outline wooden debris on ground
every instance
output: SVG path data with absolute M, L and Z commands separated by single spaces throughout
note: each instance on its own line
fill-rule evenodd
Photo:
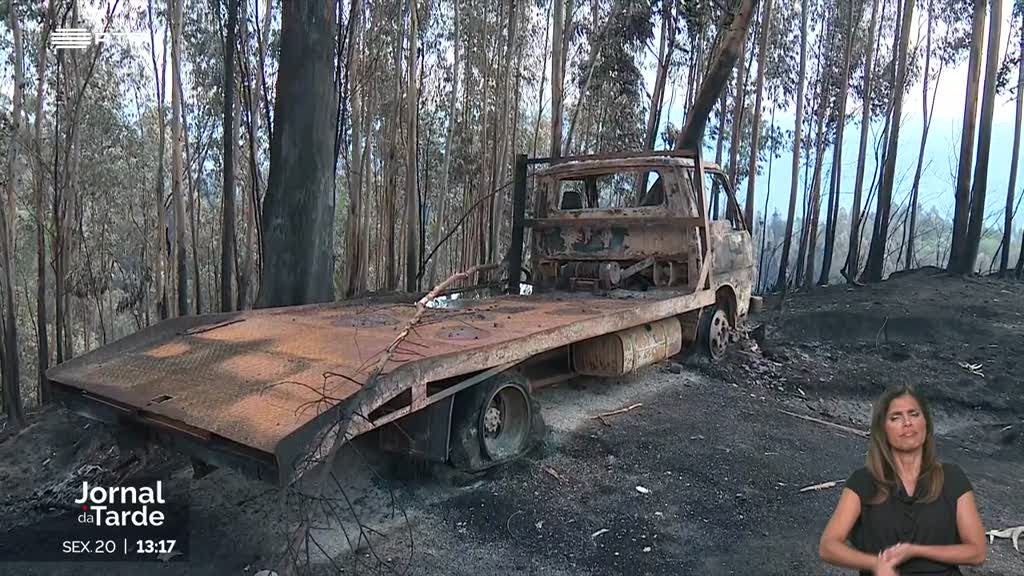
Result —
M 1010 539 L 1016 551 L 1020 552 L 1019 541 L 1024 533 L 1024 525 L 999 530 L 993 529 L 985 533 L 989 538 L 989 542 L 992 543 L 995 538 Z
M 636 403 L 629 406 L 616 410 L 609 412 L 603 413 L 592 417 L 598 420 L 606 426 L 610 426 L 605 418 L 629 412 L 635 409 L 642 407 L 644 405 L 641 403 Z
M 843 483 L 843 480 L 835 480 L 812 485 L 802 488 L 797 492 L 802 493 L 814 491 L 819 491 L 833 488 Z
M 980 363 L 976 363 L 958 362 L 958 366 L 970 373 L 979 377 L 984 378 L 985 376 L 981 370 L 984 364 Z
M 563 483 L 568 481 L 562 476 L 553 468 L 549 466 L 543 466 L 542 469 L 543 471 L 555 479 Z
M 870 434 L 866 431 L 857 429 L 832 422 L 809 416 L 799 414 L 785 410 L 779 408 L 779 412 L 800 419 L 812 422 L 850 433 L 866 438 L 870 437 Z

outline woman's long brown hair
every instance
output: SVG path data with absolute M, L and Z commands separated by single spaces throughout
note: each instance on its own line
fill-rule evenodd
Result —
M 936 455 L 932 416 L 926 401 L 911 386 L 901 386 L 887 391 L 878 399 L 874 407 L 872 418 L 869 448 L 866 459 L 866 467 L 874 481 L 876 489 L 875 496 L 868 502 L 873 505 L 885 502 L 893 492 L 898 490 L 899 477 L 896 471 L 892 451 L 887 438 L 885 427 L 888 408 L 894 399 L 904 396 L 910 396 L 916 400 L 926 421 L 926 437 L 923 447 L 920 480 L 925 482 L 928 489 L 921 502 L 933 502 L 938 498 L 942 490 L 944 477 L 943 468 Z

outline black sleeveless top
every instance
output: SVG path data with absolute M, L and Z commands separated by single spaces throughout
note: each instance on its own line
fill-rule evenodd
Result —
M 930 503 L 923 503 L 918 501 L 927 491 L 926 481 L 918 481 L 914 495 L 908 495 L 900 482 L 897 491 L 891 493 L 887 501 L 874 505 L 868 503 L 875 493 L 874 481 L 866 468 L 857 469 L 845 483 L 845 487 L 857 493 L 861 501 L 861 513 L 851 532 L 850 541 L 857 550 L 874 555 L 887 548 L 901 542 L 925 545 L 953 545 L 962 543 L 956 523 L 957 498 L 973 488 L 963 471 L 955 464 L 943 464 L 944 474 L 943 488 L 938 499 Z M 953 576 L 962 574 L 956 566 L 921 558 L 913 558 L 897 568 L 901 576 Z M 861 575 L 870 575 L 862 570 Z

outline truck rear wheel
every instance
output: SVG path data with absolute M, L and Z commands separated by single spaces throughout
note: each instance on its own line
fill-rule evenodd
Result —
M 731 335 L 732 329 L 727 308 L 721 303 L 703 309 L 701 320 L 699 341 L 703 351 L 713 360 L 719 360 L 725 355 Z
M 514 459 L 528 451 L 542 426 L 539 413 L 531 396 L 527 382 L 520 375 L 508 373 L 498 375 L 456 396 L 453 409 L 450 460 L 455 467 L 464 471 L 477 472 Z

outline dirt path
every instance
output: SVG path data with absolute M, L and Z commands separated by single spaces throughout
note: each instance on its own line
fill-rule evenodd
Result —
M 793 298 L 783 315 L 770 311 L 754 322 L 766 322 L 761 345 L 745 342 L 721 365 L 692 360 L 680 374 L 664 363 L 622 381 L 579 379 L 539 392 L 550 434 L 544 448 L 514 464 L 469 481 L 427 474 L 371 456 L 350 451 L 339 465 L 353 509 L 372 528 L 371 546 L 352 555 L 339 530 L 317 531 L 318 540 L 349 574 L 393 574 L 383 563 L 412 574 L 843 574 L 821 565 L 816 556 L 817 539 L 839 494 L 838 488 L 802 493 L 801 487 L 844 478 L 863 462 L 864 438 L 781 413 L 782 409 L 863 429 L 873 396 L 893 381 L 913 381 L 935 400 L 940 457 L 963 466 L 974 484 L 986 529 L 1024 524 L 1024 412 L 1016 361 L 1024 351 L 1024 291 L 1020 285 L 988 280 L 958 280 L 921 274 L 850 292 L 843 286 Z M 268 566 L 282 539 L 283 527 L 275 492 L 226 470 L 193 481 L 182 458 L 157 452 L 139 473 L 163 478 L 171 490 L 191 493 L 192 559 L 186 564 L 0 564 L 0 575 L 140 574 L 251 575 Z M 107 428 L 52 410 L 18 438 L 0 441 L 0 539 L 17 538 L 18 528 L 44 522 L 62 511 L 46 509 L 45 499 L 71 485 L 83 466 L 102 480 L 120 459 Z M 1024 557 L 1005 540 L 994 542 L 985 567 L 964 573 L 1006 576 L 1024 574 Z M 591 416 L 638 403 L 643 405 L 602 422 Z M 980 377 L 957 365 L 959 361 L 982 365 Z M 316 573 L 335 573 L 321 560 Z

